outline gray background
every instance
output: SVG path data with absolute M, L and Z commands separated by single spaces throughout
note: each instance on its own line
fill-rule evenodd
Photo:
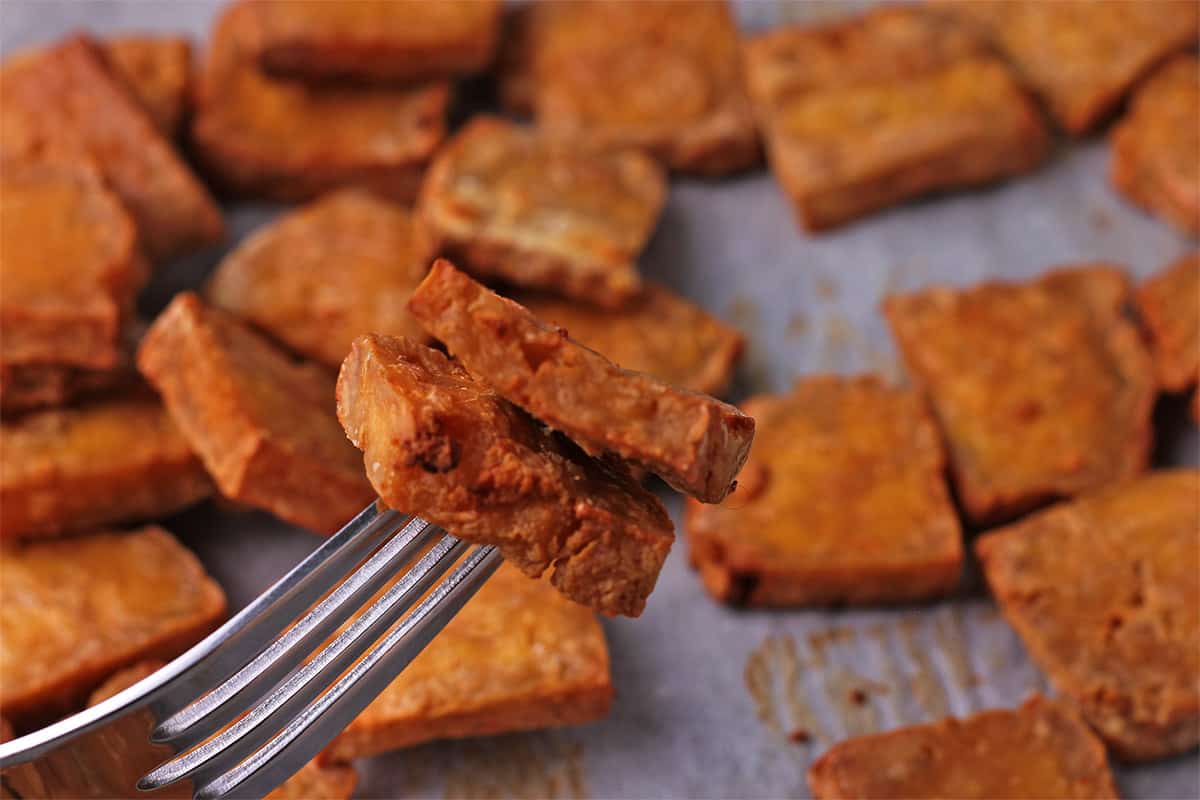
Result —
M 870 611 L 734 611 L 712 603 L 688 568 L 682 539 L 671 555 L 643 618 L 605 620 L 618 696 L 609 719 L 578 728 L 427 745 L 361 762 L 358 796 L 533 797 L 591 798 L 807 796 L 804 770 L 830 743 L 849 735 L 1014 704 L 1045 684 L 973 576 L 965 581 L 962 599 L 919 608 Z M 742 328 L 751 343 L 732 398 L 783 389 L 808 372 L 873 370 L 899 378 L 892 344 L 877 308 L 885 293 L 937 283 L 968 285 L 986 277 L 1028 278 L 1055 264 L 1102 260 L 1124 264 L 1140 279 L 1196 244 L 1125 204 L 1107 184 L 1108 150 L 1102 137 L 1063 146 L 1040 172 L 1005 185 L 912 203 L 822 236 L 807 236 L 794 225 L 792 211 L 766 170 L 723 181 L 675 180 L 664 219 L 643 261 L 644 271 Z M 311 549 L 315 538 L 262 514 L 235 514 L 209 505 L 167 522 L 199 555 L 239 608 Z M 184 31 L 202 41 L 217 4 L 195 0 L 40 2 L 0 0 L 0 48 L 4 53 L 85 27 L 101 34 L 122 31 Z M 1128 798 L 1194 798 L 1200 796 L 1200 760 L 1193 754 L 1117 772 L 1121 789 Z M 1160 403 L 1158 463 L 1197 463 L 1200 441 L 1179 400 Z M 197 285 L 222 255 L 215 251 L 165 268 L 145 297 L 146 312 L 154 312 L 178 289 Z M 842 12 L 848 3 L 779 4 L 740 3 L 741 22 L 754 29 L 775 20 L 823 17 Z M 232 245 L 276 210 L 241 207 L 231 210 Z M 678 523 L 681 503 L 663 493 Z M 812 735 L 808 743 L 792 741 L 800 729 Z M 866 696 L 862 705 L 848 701 L 853 692 Z

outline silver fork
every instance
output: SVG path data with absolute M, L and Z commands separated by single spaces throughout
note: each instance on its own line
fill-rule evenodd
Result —
M 402 671 L 494 572 L 502 559 L 494 546 L 472 547 L 420 518 L 371 505 L 217 631 L 153 675 L 95 707 L 0 747 L 0 795 L 18 797 L 69 795 L 84 786 L 102 791 L 155 790 L 186 780 L 195 798 L 261 797 L 309 762 Z M 364 610 L 359 609 L 396 577 L 397 571 L 419 555 L 418 562 Z M 97 746 L 108 751 L 141 746 L 138 755 L 105 760 L 110 753 L 93 753 Z M 119 762 L 123 776 L 99 775 L 110 761 Z M 129 730 L 149 732 L 149 741 L 131 742 Z M 133 716 L 147 717 L 151 723 L 128 725 Z M 137 778 L 166 754 L 170 758 Z M 48 781 L 62 787 L 47 791 Z

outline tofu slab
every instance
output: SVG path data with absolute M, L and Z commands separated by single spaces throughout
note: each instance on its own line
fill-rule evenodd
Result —
M 208 307 L 195 295 L 187 291 L 176 296 L 147 332 L 138 354 L 138 368 L 162 396 L 169 413 L 226 498 L 274 513 L 280 518 L 319 533 L 334 533 L 374 497 L 357 454 L 345 437 L 335 418 L 334 379 L 324 368 L 294 360 L 228 312 Z
M 501 4 L 498 0 L 440 0 L 436 2 L 399 3 L 392 0 L 357 0 L 351 3 L 325 3 L 306 0 L 272 0 L 268 2 L 248 0 L 262 34 L 255 51 L 259 65 L 270 74 L 313 81 L 344 80 L 363 82 L 403 82 L 460 76 L 483 70 L 492 59 L 499 29 Z
M 419 256 L 412 216 L 402 207 L 357 189 L 338 191 L 259 229 L 221 261 L 205 292 L 212 304 L 237 314 L 295 352 L 335 368 L 344 360 L 355 337 L 371 332 L 401 335 L 423 342 L 424 331 L 408 312 L 405 304 L 429 267 Z
M 954 718 L 846 740 L 834 746 L 809 769 L 808 783 L 817 800 L 904 798 L 910 800 L 949 798 L 964 800 L 1034 797 L 1046 800 L 1115 800 L 1119 797 L 1101 743 L 1074 713 L 1056 702 L 1035 695 L 1015 710 L 988 710 L 962 720 Z
M 657 224 L 667 193 L 666 177 L 654 161 L 635 151 L 590 153 L 568 143 L 556 142 L 525 128 L 495 117 L 476 117 L 441 150 L 430 168 L 421 191 L 417 214 L 433 254 L 450 258 L 475 274 L 498 278 L 520 286 L 554 290 L 585 302 L 616 309 L 628 303 L 642 285 L 636 262 Z
M 1110 176 L 1114 186 L 1135 203 L 1193 235 L 1200 235 L 1200 58 L 1180 55 L 1172 60 L 1153 75 L 1133 96 L 1130 110 L 1111 135 L 1112 157 Z
M 978 524 L 1001 521 L 1060 497 L 1068 497 L 1143 471 L 1151 442 L 1151 412 L 1156 392 L 1152 364 L 1136 329 L 1123 311 L 1131 299 L 1128 278 L 1118 267 L 1094 264 L 1054 270 L 1028 283 L 991 282 L 965 289 L 938 287 L 885 299 L 884 309 L 911 379 L 928 395 L 948 448 L 952 474 L 967 515 Z
M 415 512 L 464 540 L 498 545 L 505 557 L 533 578 L 550 569 L 551 583 L 570 598 L 608 614 L 640 615 L 673 540 L 673 526 L 661 503 L 620 468 L 588 458 L 563 439 L 552 434 L 442 353 L 402 338 L 368 335 L 356 341 L 338 379 L 338 416 L 351 440 L 362 450 L 368 476 L 382 500 L 393 508 Z
M 491 735 L 505 732 L 585 723 L 607 716 L 613 694 L 605 637 L 595 615 L 588 609 L 567 599 L 545 581 L 532 580 L 507 563 L 490 579 L 462 611 L 389 687 L 333 741 L 323 755 L 338 761 L 368 756 L 436 739 Z
M 155 264 L 220 241 L 225 233 L 221 214 L 208 192 L 156 126 L 154 120 L 109 63 L 99 43 L 79 35 L 53 47 L 7 61 L 0 75 L 0 88 L 6 100 L 0 117 L 0 155 L 11 158 L 25 158 L 47 152 L 61 153 L 93 162 L 136 220 L 142 246 Z
M 760 162 L 760 152 L 752 112 L 742 84 L 737 28 L 727 3 L 708 0 L 646 0 L 634 4 L 620 0 L 588 0 L 568 3 L 538 2 L 523 21 L 531 27 L 521 35 L 531 51 L 527 64 L 532 78 L 534 111 L 538 126 L 550 135 L 579 144 L 603 148 L 641 148 L 670 168 L 688 174 L 722 175 L 746 170 Z
M 1060 693 L 1072 701 L 1118 757 L 1129 761 L 1152 759 L 1187 751 L 1200 743 L 1200 591 L 1200 502 L 1200 470 L 1161 471 L 1105 488 L 1051 508 L 978 540 L 975 546 L 989 584 L 1005 616 L 1021 636 L 1029 652 Z
M 944 477 L 945 458 L 936 427 L 921 397 L 913 391 L 890 388 L 873 377 L 814 376 L 801 380 L 790 394 L 754 397 L 743 406 L 759 429 L 737 491 L 718 506 L 688 500 L 686 526 L 690 557 L 710 594 L 721 601 L 754 606 L 798 606 L 836 603 L 871 604 L 922 600 L 954 591 L 962 570 L 961 532 Z
M 318 86 L 270 78 L 255 65 L 252 54 L 261 34 L 249 5 L 237 4 L 225 10 L 214 29 L 207 60 L 200 77 L 196 113 L 191 130 L 197 156 L 210 176 L 227 192 L 245 197 L 286 202 L 312 199 L 333 189 L 351 186 L 369 189 L 383 196 L 410 204 L 416 196 L 425 166 L 445 135 L 445 117 L 450 87 L 444 82 L 402 88 Z
M 172 421 L 158 398 L 143 386 L 135 385 L 72 408 L 34 412 L 0 424 L 0 540 L 41 537 L 170 515 L 206 497 L 213 491 L 210 479 L 188 443 Z
M 5 716 L 21 727 L 48 721 L 80 706 L 89 693 L 113 672 L 146 659 L 167 659 L 179 654 L 215 628 L 225 614 L 225 598 L 219 586 L 207 576 L 198 560 L 166 531 L 153 525 L 132 531 L 106 531 L 75 538 L 33 543 L 0 550 L 4 579 L 0 584 L 0 705 Z
M 676 489 L 708 502 L 718 502 L 733 488 L 735 479 L 747 456 L 754 433 L 754 420 L 729 405 L 705 395 L 673 387 L 646 374 L 625 371 L 596 352 L 570 339 L 563 330 L 540 321 L 523 307 L 486 289 L 441 259 L 411 297 L 409 308 L 430 334 L 445 343 L 451 353 L 498 392 L 556 430 L 566 434 L 590 454 L 600 456 L 611 453 L 659 475 Z
M 193 57 L 191 43 L 187 38 L 178 36 L 130 35 L 106 39 L 103 46 L 114 69 L 131 89 L 164 135 L 173 140 L 181 133 L 182 125 L 189 108 L 192 85 Z
M 1200 251 L 1195 251 L 1177 260 L 1150 278 L 1137 289 L 1136 300 L 1139 314 L 1148 332 L 1160 386 L 1169 391 L 1178 392 L 1196 385 L 1200 375 L 1200 271 Z
M 1048 153 L 1049 138 L 1038 111 L 1002 62 L 988 51 L 981 40 L 952 23 L 908 6 L 879 9 L 857 18 L 815 27 L 792 27 L 775 30 L 749 42 L 746 47 L 747 82 L 765 135 L 772 170 L 795 206 L 802 226 L 817 232 L 909 199 L 934 192 L 983 184 L 1034 169 Z

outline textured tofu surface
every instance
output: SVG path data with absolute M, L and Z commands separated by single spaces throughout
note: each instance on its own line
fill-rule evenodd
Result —
M 1137 290 L 1137 305 L 1143 323 L 1149 334 L 1160 386 L 1170 391 L 1181 391 L 1195 385 L 1200 377 L 1200 252 L 1193 252 L 1175 261 L 1143 283 Z
M 165 136 L 175 138 L 181 132 L 182 124 L 189 110 L 192 85 L 193 54 L 190 41 L 183 37 L 140 35 L 130 35 L 105 39 L 103 46 L 116 72 L 129 86 Z

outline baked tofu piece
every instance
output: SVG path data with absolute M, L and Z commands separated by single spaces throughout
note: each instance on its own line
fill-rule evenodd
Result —
M 1200 471 L 1194 469 L 1157 472 L 1110 486 L 1046 510 L 978 540 L 975 546 L 988 582 L 1007 620 L 1018 632 L 1031 655 L 1062 695 L 1071 700 L 1119 758 L 1135 761 L 1158 758 L 1194 748 L 1200 741 L 1200 576 Z
M 130 381 L 134 373 L 122 365 L 108 371 L 54 364 L 13 365 L 0 363 L 0 413 L 6 415 L 26 412 L 31 410 L 61 406 L 87 396 L 114 388 Z
M 752 112 L 742 84 L 737 29 L 727 3 L 702 0 L 645 0 L 635 3 L 618 0 L 587 0 L 580 2 L 539 2 L 520 20 L 527 28 L 518 35 L 532 52 L 519 68 L 531 87 L 537 125 L 547 133 L 581 146 L 605 148 L 639 148 L 648 152 L 674 171 L 704 175 L 724 175 L 756 166 L 760 153 Z
M 1033 170 L 1047 155 L 1050 140 L 1039 113 L 1000 60 L 990 53 L 981 40 L 951 22 L 912 8 L 884 8 L 853 19 L 815 27 L 786 27 L 749 41 L 745 50 L 747 81 L 764 134 L 773 172 L 794 204 L 803 227 L 812 231 L 827 229 L 911 198 L 948 189 L 979 185 Z
M 640 615 L 673 540 L 673 526 L 662 504 L 619 467 L 591 459 L 509 403 L 442 353 L 402 338 L 369 335 L 356 340 L 338 378 L 338 415 L 349 437 L 363 451 L 367 474 L 383 502 L 396 509 L 413 510 L 462 539 L 499 546 L 504 557 L 533 578 L 550 569 L 551 583 L 570 598 L 607 614 Z
M 266 2 L 250 0 L 249 4 L 261 34 L 253 52 L 259 64 L 268 74 L 311 81 L 339 79 L 360 82 L 407 82 L 465 75 L 483 70 L 491 61 L 499 31 L 501 4 L 498 0 L 440 0 L 436 2 L 399 3 L 394 0 L 357 0 L 351 3 L 328 3 L 305 0 L 273 0 Z
M 402 335 L 422 342 L 425 332 L 409 314 L 405 305 L 429 265 L 418 256 L 413 219 L 407 210 L 363 191 L 348 189 L 327 196 L 256 231 L 222 261 L 206 290 L 210 302 L 242 317 L 294 351 L 335 368 L 341 365 L 355 337 L 371 332 Z
M 754 434 L 754 419 L 710 396 L 671 386 L 649 375 L 624 370 L 600 354 L 570 339 L 562 329 L 542 322 L 521 305 L 495 294 L 440 259 L 411 297 L 409 308 L 430 334 L 442 341 L 456 358 L 508 400 L 520 406 L 555 430 L 563 432 L 593 456 L 615 455 L 662 477 L 670 486 L 707 502 L 719 502 L 733 488 L 737 475 L 747 457 Z
M 938 287 L 885 299 L 884 309 L 911 379 L 928 395 L 949 450 L 951 472 L 968 518 L 979 524 L 1002 521 L 1053 500 L 1074 495 L 1143 471 L 1151 442 L 1151 412 L 1155 396 L 1153 368 L 1135 327 L 1123 314 L 1131 298 L 1128 277 L 1118 267 L 1094 264 L 1056 270 L 1027 283 L 988 282 L 969 289 Z
M 887 387 L 874 377 L 813 376 L 800 381 L 790 394 L 757 396 L 744 403 L 744 411 L 755 419 L 759 430 L 737 491 L 718 506 L 688 500 L 686 526 L 690 557 L 709 593 L 721 601 L 752 606 L 787 606 L 890 603 L 926 599 L 952 592 L 959 581 L 963 557 L 960 529 L 944 478 L 945 458 L 937 429 L 922 399 L 916 392 Z
M 340 762 L 436 739 L 469 737 L 589 722 L 607 716 L 613 693 L 604 633 L 592 611 L 565 598 L 545 581 L 532 580 L 507 563 L 485 584 L 463 610 L 375 701 L 331 743 L 324 756 Z
M 170 534 L 155 525 L 131 531 L 94 533 L 81 537 L 0 548 L 0 564 L 5 578 L 0 583 L 0 703 L 5 717 L 22 727 L 47 721 L 80 706 L 89 693 L 114 671 L 146 659 L 168 659 L 178 655 L 217 626 L 225 614 L 225 598 L 219 586 L 207 576 L 198 560 Z
M 600 353 L 624 369 L 647 373 L 664 382 L 697 392 L 719 394 L 728 386 L 745 344 L 742 335 L 735 329 L 661 285 L 647 281 L 641 291 L 622 309 L 613 311 L 594 307 L 546 293 L 519 293 L 513 297 L 537 318 L 565 329 L 574 340 Z
M 996 800 L 1000 798 L 1028 798 L 1072 800 L 1115 800 L 1119 797 L 1101 743 L 1074 713 L 1060 704 L 1036 695 L 1014 710 L 988 710 L 960 720 L 954 718 L 851 739 L 836 744 L 810 768 L 807 781 L 817 800 L 861 800 L 954 798 L 958 800 Z
M 374 497 L 358 456 L 335 420 L 334 379 L 323 367 L 296 361 L 227 312 L 206 306 L 195 294 L 187 292 L 178 295 L 148 330 L 138 354 L 138 368 L 162 396 L 169 413 L 226 498 L 269 511 L 284 520 L 319 533 L 334 533 Z
M 1134 83 L 1168 55 L 1200 41 L 1200 5 L 1170 0 L 1142 0 L 1133 3 L 1120 0 L 1084 0 L 1069 2 L 1047 2 L 1043 0 L 939 0 L 938 7 L 974 24 L 1005 52 L 1026 81 L 1034 88 L 1062 128 L 1076 136 L 1092 130 L 1114 110 Z
M 120 359 L 122 328 L 132 312 L 135 295 L 148 276 L 148 269 L 137 248 L 137 229 L 116 195 L 106 189 L 98 173 L 86 166 L 64 161 L 27 163 L 9 160 L 0 163 L 0 328 L 0 363 L 7 367 L 46 364 L 102 369 L 114 367 Z
M 495 117 L 477 117 L 450 141 L 432 162 L 421 191 L 417 216 L 433 253 L 451 258 L 475 274 L 503 279 L 515 285 L 554 290 L 586 302 L 612 308 L 623 307 L 642 286 L 636 262 L 657 224 L 667 193 L 666 177 L 654 161 L 636 151 L 589 153 Z
M 1196 385 L 1200 375 L 1200 250 L 1182 257 L 1146 281 L 1138 289 L 1136 298 L 1138 310 L 1149 337 L 1160 386 L 1168 391 L 1179 392 Z
M 1130 110 L 1111 135 L 1112 150 L 1111 179 L 1115 187 L 1135 203 L 1193 235 L 1200 235 L 1200 60 L 1193 56 L 1179 56 L 1158 71 L 1133 97 Z
M 200 77 L 196 112 L 191 131 L 197 156 L 213 179 L 231 193 L 265 200 L 286 201 L 308 200 L 339 187 L 357 186 L 409 204 L 415 199 L 427 161 L 445 136 L 445 116 L 450 88 L 444 81 L 410 88 L 372 88 L 337 86 L 317 86 L 270 78 L 258 69 L 251 54 L 260 38 L 252 7 L 240 3 L 227 9 L 214 30 L 209 55 Z
M 115 70 L 131 89 L 164 135 L 172 140 L 179 135 L 187 112 L 192 85 L 192 51 L 190 41 L 184 37 L 144 35 L 112 37 L 104 42 L 104 48 Z
M 0 90 L 5 98 L 0 117 L 0 155 L 9 158 L 26 158 L 49 152 L 92 161 L 135 219 L 143 248 L 155 264 L 222 240 L 224 233 L 222 215 L 207 191 L 156 126 L 154 120 L 112 68 L 98 43 L 79 35 L 53 47 L 9 60 L 0 72 Z
M 156 396 L 143 386 L 135 386 L 120 392 L 103 396 L 77 407 L 34 412 L 0 424 L 0 539 L 41 537 L 169 515 L 210 495 L 212 486 L 204 469 Z

